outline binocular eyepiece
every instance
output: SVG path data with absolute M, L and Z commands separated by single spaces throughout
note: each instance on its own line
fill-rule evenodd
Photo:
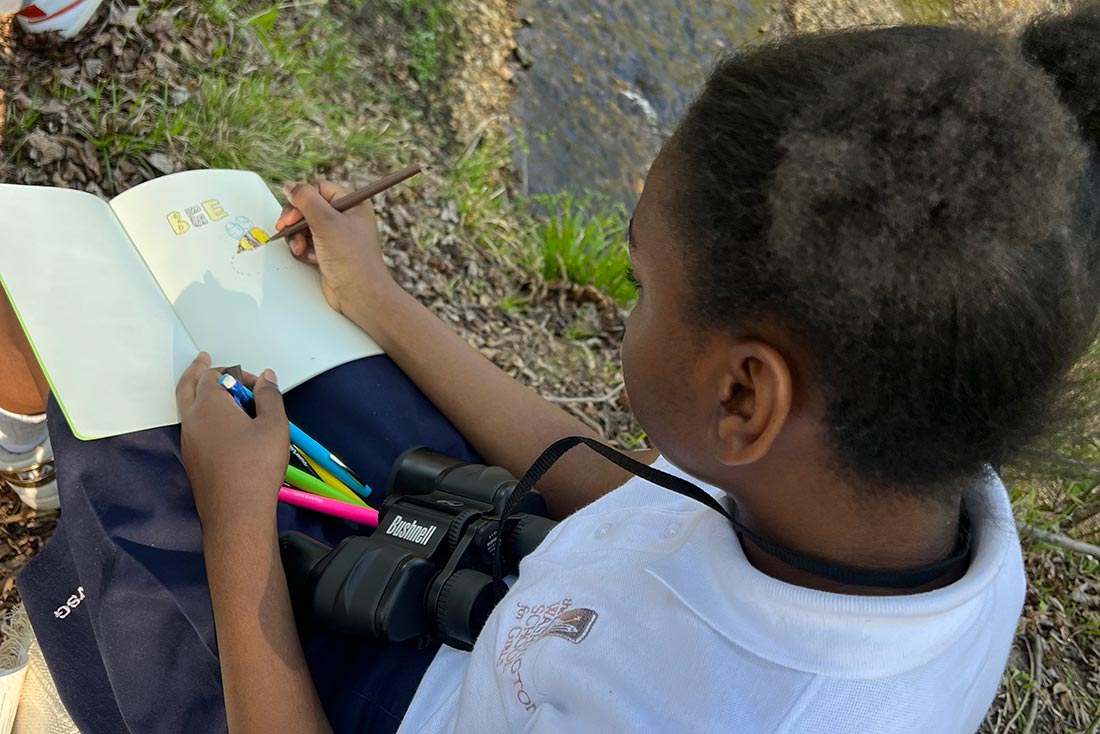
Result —
M 526 494 L 506 520 L 501 517 L 518 481 L 502 468 L 469 464 L 421 446 L 404 452 L 394 463 L 387 484 L 387 498 L 380 509 L 378 527 L 371 536 L 351 536 L 332 549 L 298 532 L 280 535 L 281 556 L 299 624 L 312 622 L 337 633 L 364 638 L 395 641 L 432 637 L 459 649 L 470 649 L 495 605 L 492 570 L 497 547 L 500 543 L 505 574 L 516 573 L 521 559 L 536 548 L 557 523 L 545 518 L 545 502 L 535 490 Z

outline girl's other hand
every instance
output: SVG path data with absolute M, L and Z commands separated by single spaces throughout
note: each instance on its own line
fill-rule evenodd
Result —
M 276 224 L 276 229 L 281 230 L 305 218 L 310 226 L 309 230 L 291 237 L 289 243 L 292 254 L 301 261 L 319 266 L 323 293 L 330 307 L 342 313 L 351 294 L 357 291 L 378 290 L 378 286 L 392 284 L 392 279 L 382 259 L 374 210 L 369 200 L 341 213 L 332 208 L 331 202 L 349 193 L 348 189 L 328 181 L 320 181 L 315 184 L 288 183 L 283 186 L 289 202 Z
M 251 529 L 263 533 L 274 533 L 278 490 L 284 477 L 289 452 L 289 426 L 274 373 L 267 369 L 258 377 L 247 375 L 244 380 L 255 395 L 256 419 L 250 418 L 218 382 L 221 372 L 210 368 L 210 354 L 201 352 L 181 377 L 175 392 L 182 421 L 181 441 L 183 462 L 192 487 L 204 534 L 216 533 L 223 529 L 233 533 Z

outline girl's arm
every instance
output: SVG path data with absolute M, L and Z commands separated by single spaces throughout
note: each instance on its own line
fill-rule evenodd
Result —
M 229 734 L 267 733 L 275 731 L 327 734 L 331 731 L 310 676 L 296 628 L 279 552 L 276 529 L 273 522 L 271 528 L 244 527 L 218 532 L 204 531 L 203 546 L 213 609 Z
M 323 289 L 330 304 L 365 330 L 461 432 L 485 460 L 520 476 L 540 453 L 556 439 L 573 434 L 599 438 L 589 428 L 497 368 L 394 282 L 382 262 L 373 210 L 368 202 L 341 215 L 327 203 L 348 191 L 323 181 L 317 188 L 302 184 L 286 186 L 290 204 L 276 226 L 281 229 L 305 217 L 310 222 L 311 240 L 295 235 L 290 244 L 293 253 L 306 262 L 319 263 Z M 583 448 L 577 448 L 561 459 L 539 484 L 552 517 L 560 519 L 623 483 L 630 474 Z M 638 458 L 652 462 L 657 452 L 646 450 Z
M 345 314 L 367 331 L 489 463 L 502 466 L 518 478 L 545 448 L 558 438 L 575 434 L 600 439 L 591 429 L 506 374 L 468 344 L 413 297 L 394 284 L 377 290 L 366 291 L 347 302 Z M 565 455 L 539 484 L 551 517 L 561 519 L 626 481 L 630 474 L 581 446 Z
M 210 356 L 202 352 L 182 376 L 176 390 L 182 423 L 181 450 L 202 527 L 204 553 L 212 602 L 228 724 L 230 734 L 258 734 L 277 731 L 325 734 L 331 731 L 310 676 L 298 637 L 277 542 L 277 489 L 281 484 L 289 443 L 289 429 L 280 393 L 269 370 L 253 383 L 257 418 L 251 419 L 216 381 L 221 374 L 210 368 Z

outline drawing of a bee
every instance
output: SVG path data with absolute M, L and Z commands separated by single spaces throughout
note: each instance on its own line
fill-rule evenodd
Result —
M 262 229 L 255 227 L 251 219 L 245 216 L 239 216 L 225 225 L 225 231 L 229 236 L 238 241 L 237 254 L 259 248 L 268 241 L 269 235 Z

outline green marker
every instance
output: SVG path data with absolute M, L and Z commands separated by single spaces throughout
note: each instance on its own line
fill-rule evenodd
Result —
M 293 486 L 311 493 L 339 501 L 352 503 L 362 507 L 369 507 L 362 499 L 349 492 L 345 493 L 313 476 L 306 473 L 292 466 L 288 466 L 284 476 L 286 481 Z

